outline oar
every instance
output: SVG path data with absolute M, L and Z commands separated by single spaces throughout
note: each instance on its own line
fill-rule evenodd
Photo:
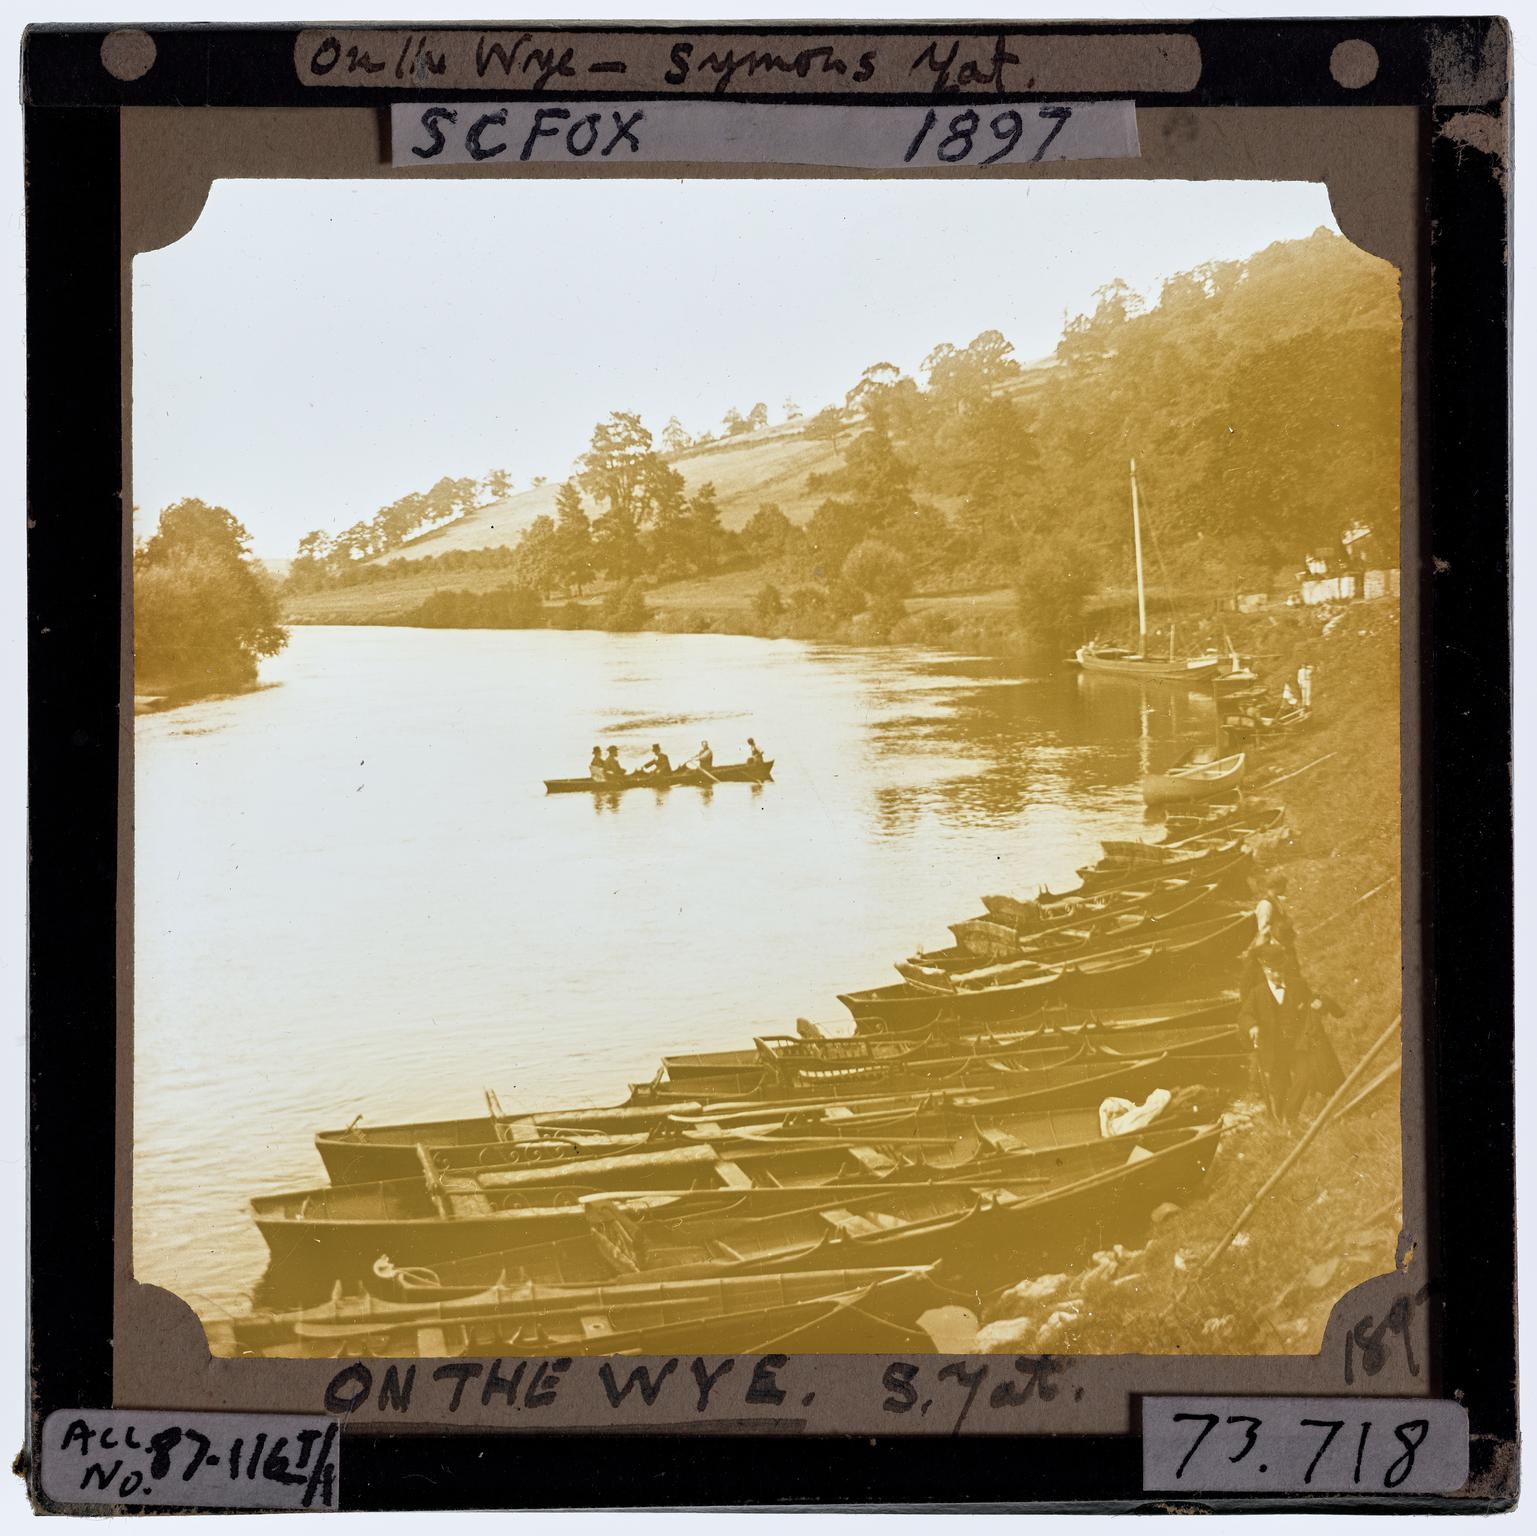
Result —
M 684 769 L 694 765 L 696 771 L 703 774 L 713 783 L 718 784 L 723 782 L 709 770 L 697 762 L 698 754 L 684 762 Z

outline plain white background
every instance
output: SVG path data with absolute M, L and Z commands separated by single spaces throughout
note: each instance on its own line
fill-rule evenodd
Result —
M 24 1140 L 25 1114 L 25 814 L 24 361 L 21 113 L 13 84 L 11 98 L 0 111 L 0 229 L 9 280 L 0 286 L 0 523 L 0 1082 L 6 1091 L 0 1115 L 10 1131 L 0 1145 L 0 1232 L 11 1236 L 0 1271 L 0 1452 L 6 1465 L 21 1443 L 25 1398 Z M 970 8 L 896 0 L 849 0 L 815 16 L 803 5 L 773 1 L 636 5 L 612 0 L 588 8 L 543 0 L 537 11 L 545 20 L 752 19 L 965 19 L 980 14 Z M 1447 0 L 1428 6 L 1365 0 L 1344 4 L 1181 3 L 1178 7 L 1053 0 L 1039 11 L 1054 18 L 1143 21 L 1180 17 L 1205 20 L 1273 15 L 1311 16 L 1482 15 L 1492 7 Z M 1521 610 L 1537 596 L 1537 574 L 1529 545 L 1518 530 L 1514 538 L 1517 857 L 1517 932 L 1527 930 L 1526 877 L 1535 854 L 1530 816 L 1521 813 L 1522 798 L 1537 792 L 1529 771 L 1528 751 L 1537 722 L 1522 690 L 1537 643 L 1537 627 Z M 209 21 L 223 7 L 152 2 L 123 8 L 76 0 L 65 8 L 0 0 L 0 38 L 17 50 L 22 26 L 38 19 L 109 24 Z M 362 12 L 369 20 L 426 22 L 462 19 L 463 13 L 421 0 L 370 0 Z M 1524 341 L 1517 314 L 1514 420 L 1532 421 L 1532 349 Z M 302 8 L 271 0 L 247 0 L 219 20 L 291 22 Z M 522 1516 L 519 1523 L 576 1532 L 612 1525 L 612 1516 Z M 629 1529 L 661 1532 L 682 1522 L 719 1528 L 722 1516 L 628 1516 Z M 19 1482 L 7 1476 L 0 1497 L 0 1525 L 30 1518 Z M 420 1529 L 419 1517 L 354 1515 L 341 1529 Z M 1515 506 L 1531 482 L 1530 430 L 1517 436 Z M 1522 1037 L 1532 984 L 1531 960 L 1517 952 L 1517 1009 Z M 1517 199 L 1513 271 L 1530 241 L 1529 199 Z M 1520 82 L 1530 40 L 1520 11 L 1510 17 L 1516 29 L 1516 72 Z M 1533 1170 L 1528 1116 L 1519 1152 L 1523 1185 Z M 1268 1517 L 1263 1528 L 1319 1529 L 1301 1517 Z M 1530 1233 L 1521 1242 L 1522 1270 L 1537 1267 L 1537 1244 Z M 803 1517 L 802 1528 L 843 1524 L 851 1517 Z M 988 6 L 988 14 L 1024 14 L 1025 6 Z M 1491 1233 L 1500 1240 L 1502 1212 L 1491 1211 Z M 1078 1519 L 1071 1529 L 1085 1532 L 1099 1521 Z M 1517 118 L 1516 161 L 1521 161 L 1521 119 Z M 213 1525 L 214 1517 L 191 1517 L 195 1526 Z M 1451 1319 L 1451 1326 L 1472 1326 L 1472 1319 Z M 6 78 L 18 79 L 14 62 Z

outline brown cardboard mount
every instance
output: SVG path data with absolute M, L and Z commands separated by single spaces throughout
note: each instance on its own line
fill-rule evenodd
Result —
M 1299 180 L 1324 183 L 1343 233 L 1399 269 L 1403 302 L 1401 447 L 1403 566 L 1416 565 L 1417 360 L 1420 350 L 1420 117 L 1413 107 L 1166 107 L 1138 104 L 1139 159 L 994 167 L 992 178 Z M 391 169 L 386 108 L 319 106 L 328 85 L 390 84 L 408 34 L 337 33 L 341 55 L 354 46 L 390 60 L 390 67 L 365 79 L 299 74 L 316 92 L 315 108 L 126 108 L 121 112 L 124 486 L 132 485 L 127 419 L 132 349 L 131 265 L 134 255 L 170 244 L 192 231 L 215 178 L 567 177 L 712 178 L 741 174 L 718 166 L 583 167 L 490 162 L 473 167 Z M 132 708 L 122 718 L 114 1401 L 117 1406 L 319 1411 L 343 1361 L 212 1360 L 192 1309 L 166 1291 L 136 1283 L 131 1272 L 133 1107 Z M 1135 1394 L 1316 1394 L 1341 1391 L 1340 1356 L 1344 1332 L 1363 1315 L 1384 1316 L 1396 1297 L 1424 1282 L 1424 1093 L 1413 830 L 1419 825 L 1415 778 L 1407 772 L 1403 782 L 1405 933 L 1403 1060 L 1404 1241 L 1409 1270 L 1369 1281 L 1338 1302 L 1320 1355 L 1313 1357 L 1077 1357 L 1071 1362 L 1075 1391 L 1053 1406 L 1052 1432 L 1126 1432 L 1132 1428 Z M 1018 89 L 1130 91 L 1146 101 L 1161 89 L 1188 89 L 1200 67 L 1188 48 L 1143 35 L 1135 38 L 1029 38 L 1012 49 L 1042 61 L 1019 78 Z M 679 38 L 573 33 L 586 61 L 626 59 L 625 89 L 655 89 Z M 889 56 L 881 34 L 688 36 L 699 60 L 714 50 L 833 48 L 856 60 L 869 47 Z M 444 1395 L 419 1394 L 411 1425 L 484 1422 L 526 1430 L 529 1420 L 480 1407 L 480 1394 L 468 1392 L 450 1420 Z M 447 91 L 472 86 L 515 95 L 513 81 L 473 79 L 473 32 L 453 44 L 453 63 L 430 83 Z M 966 169 L 855 173 L 764 164 L 752 167 L 754 177 L 970 176 Z M 1365 1390 L 1410 1396 L 1426 1389 L 1398 1352 Z M 1407 763 L 1412 763 L 1417 673 L 1405 667 L 1401 692 Z M 908 72 L 881 63 L 870 89 L 913 92 Z M 757 89 L 814 93 L 821 81 L 792 71 Z M 993 1433 L 1046 1427 L 1023 1414 L 1014 1425 L 989 1415 L 971 1427 Z M 1428 1309 L 1419 1308 L 1411 1324 L 1417 1359 L 1428 1355 Z M 329 33 L 306 32 L 295 45 L 296 62 L 312 58 Z M 615 90 L 614 76 L 599 73 L 577 86 L 585 96 Z M 1406 583 L 1404 633 L 1416 633 L 1413 588 Z M 354 1416 L 391 1422 L 373 1398 Z M 131 707 L 130 645 L 125 644 L 124 703 Z M 921 54 L 925 40 L 903 35 L 904 56 Z M 970 38 L 981 70 L 993 49 Z M 848 1426 L 873 1430 L 851 1402 Z M 557 34 L 539 34 L 539 47 L 568 46 Z M 587 1423 L 612 1419 L 595 1399 Z M 423 1360 L 416 1374 L 429 1379 L 436 1362 Z M 746 1422 L 739 1427 L 762 1434 L 770 1425 Z M 854 90 L 837 74 L 828 89 Z

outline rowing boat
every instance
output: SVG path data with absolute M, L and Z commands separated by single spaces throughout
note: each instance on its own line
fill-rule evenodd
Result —
M 249 1203 L 271 1257 L 268 1289 L 309 1298 L 366 1273 L 382 1253 L 399 1265 L 434 1263 L 583 1234 L 587 1227 L 585 1202 L 600 1195 L 700 1214 L 731 1210 L 749 1192 L 762 1210 L 803 1205 L 806 1190 L 957 1177 L 973 1166 L 1001 1156 L 1033 1156 L 1098 1138 L 1097 1099 L 1063 1110 L 1040 1102 L 1043 1079 L 1020 1078 L 991 1093 L 855 1102 L 820 1136 L 784 1140 L 767 1121 L 728 1141 L 717 1122 L 700 1120 L 689 1126 L 698 1140 L 547 1166 L 509 1163 L 440 1166 L 431 1148 L 418 1148 L 415 1176 L 261 1196 Z M 1107 1057 L 1106 1068 L 1124 1065 Z
M 1252 910 L 1238 907 L 1203 922 L 1184 924 L 1147 941 L 1050 966 L 1027 959 L 990 968 L 995 973 L 982 984 L 958 985 L 954 976 L 938 970 L 921 981 L 910 975 L 898 984 L 838 995 L 856 1021 L 878 1020 L 894 1033 L 934 1025 L 947 1018 L 968 1025 L 1026 1018 L 1046 1003 L 1066 1002 L 1087 1006 L 1123 998 L 1129 988 L 1184 983 L 1192 970 L 1236 957 L 1254 935 Z
M 363 1125 L 360 1117 L 344 1129 L 318 1132 L 313 1140 L 332 1184 L 339 1185 L 414 1176 L 420 1171 L 416 1147 L 423 1145 L 434 1148 L 457 1146 L 480 1148 L 493 1144 L 516 1147 L 603 1134 L 646 1133 L 685 1106 L 632 1104 L 509 1114 L 496 1113 L 460 1119 L 373 1125 Z
M 826 1271 L 658 1282 L 638 1281 L 586 1287 L 502 1286 L 463 1299 L 407 1304 L 338 1295 L 328 1304 L 298 1312 L 257 1311 L 247 1316 L 213 1320 L 206 1325 L 210 1350 L 216 1357 L 337 1358 L 372 1356 L 529 1355 L 758 1355 L 790 1342 L 796 1350 L 828 1352 L 933 1352 L 935 1342 L 915 1324 L 921 1312 L 952 1298 L 935 1284 L 931 1265 L 846 1272 Z M 517 1388 L 527 1364 L 520 1360 L 506 1370 Z
M 615 1283 L 624 1277 L 662 1281 L 753 1273 L 858 1268 L 878 1264 L 942 1262 L 947 1276 L 974 1278 L 1005 1265 L 1017 1277 L 1019 1266 L 1061 1256 L 1073 1247 L 1100 1239 L 1131 1209 L 1178 1195 L 1210 1165 L 1217 1127 L 1154 1127 L 1122 1137 L 1099 1137 L 1064 1148 L 1050 1158 L 1009 1159 L 954 1180 L 824 1189 L 805 1193 L 798 1206 L 773 1208 L 749 1193 L 730 1211 L 679 1215 L 673 1207 L 646 1207 L 598 1196 L 586 1203 L 590 1231 L 580 1237 L 420 1267 L 376 1263 L 374 1273 L 403 1301 L 449 1300 L 505 1286 Z
M 1001 935 L 989 936 L 985 949 L 979 952 L 960 943 L 941 950 L 918 953 L 905 965 L 946 970 L 973 969 L 983 960 L 1034 960 L 1046 963 L 1075 957 L 1142 940 L 1193 918 L 1197 910 L 1216 900 L 1220 886 L 1215 881 L 1171 880 L 1172 889 L 1159 893 L 1159 899 L 1101 915 L 1074 925 L 1056 926 L 1026 934 L 1015 934 L 1012 943 L 1005 943 Z M 899 973 L 908 974 L 904 966 L 898 964 Z
M 772 777 L 773 760 L 712 766 L 710 770 L 695 768 L 681 768 L 668 774 L 630 773 L 622 779 L 594 779 L 590 777 L 544 780 L 545 787 L 548 794 L 586 792 L 602 794 L 617 793 L 630 789 L 646 787 L 658 789 L 680 786 L 703 786 L 725 782 L 763 783 Z
M 1207 762 L 1192 762 L 1176 765 L 1165 773 L 1148 775 L 1143 782 L 1143 799 L 1149 805 L 1202 800 L 1231 792 L 1242 783 L 1245 765 L 1245 753 L 1239 752 Z

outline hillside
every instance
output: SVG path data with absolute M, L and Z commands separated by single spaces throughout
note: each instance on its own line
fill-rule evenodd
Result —
M 689 495 L 706 483 L 715 484 L 724 528 L 735 531 L 743 527 L 764 502 L 775 502 L 793 523 L 804 524 L 822 498 L 807 492 L 807 477 L 813 473 L 825 473 L 837 467 L 840 460 L 831 443 L 807 440 L 796 425 L 782 425 L 693 448 L 667 461 L 683 476 Z M 555 515 L 558 484 L 549 482 L 470 512 L 450 525 L 375 559 L 380 564 L 461 550 L 514 546 L 535 518 Z
M 1053 359 L 1022 364 L 1001 331 L 933 347 L 916 379 L 887 361 L 869 364 L 836 409 L 669 452 L 637 416 L 618 410 L 597 423 L 576 477 L 509 496 L 505 472 L 481 481 L 445 479 L 335 536 L 306 535 L 286 586 L 286 615 L 294 621 L 487 625 L 594 622 L 607 628 L 721 628 L 806 639 L 903 640 L 1062 654 L 1090 635 L 1121 639 L 1129 634 L 1128 461 L 1137 462 L 1152 626 L 1167 633 L 1171 609 L 1185 638 L 1201 615 L 1234 609 L 1239 595 L 1294 592 L 1298 572 L 1392 567 L 1398 542 L 1399 296 L 1395 270 L 1327 230 L 1173 277 L 1152 302 L 1116 281 L 1097 291 L 1092 311 L 1068 321 Z

